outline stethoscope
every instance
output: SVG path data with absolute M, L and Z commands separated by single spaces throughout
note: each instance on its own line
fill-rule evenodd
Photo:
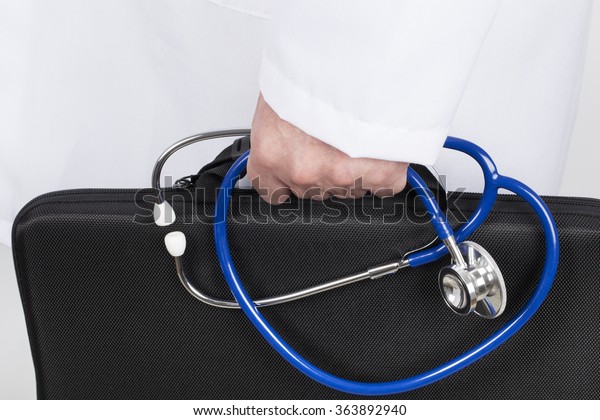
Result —
M 538 310 L 552 286 L 559 260 L 559 240 L 555 222 L 547 206 L 537 194 L 520 181 L 499 174 L 491 157 L 477 145 L 462 139 L 448 136 L 443 147 L 464 153 L 475 159 L 482 169 L 485 183 L 481 201 L 466 223 L 454 232 L 431 192 L 419 175 L 410 166 L 407 175 L 408 184 L 415 190 L 431 218 L 431 222 L 441 243 L 428 248 L 409 252 L 400 260 L 372 267 L 362 272 L 313 287 L 291 293 L 253 301 L 242 284 L 233 262 L 228 243 L 226 222 L 232 191 L 246 167 L 250 151 L 243 153 L 233 164 L 223 179 L 215 205 L 214 234 L 217 256 L 226 281 L 236 301 L 218 299 L 203 293 L 191 284 L 185 273 L 181 258 L 186 249 L 186 238 L 182 232 L 170 232 L 165 237 L 166 248 L 174 259 L 177 273 L 181 283 L 190 294 L 202 302 L 216 307 L 241 309 L 271 346 L 286 360 L 301 372 L 318 382 L 340 391 L 364 395 L 383 395 L 405 392 L 431 384 L 464 368 L 491 352 L 515 334 Z M 444 301 L 456 313 L 463 315 L 474 313 L 485 318 L 496 318 L 504 312 L 507 299 L 504 279 L 495 261 L 481 245 L 466 240 L 483 222 L 491 210 L 500 188 L 516 193 L 533 208 L 543 228 L 546 244 L 545 264 L 537 287 L 522 310 L 495 333 L 478 345 L 454 359 L 426 372 L 401 380 L 379 383 L 368 383 L 352 381 L 335 376 L 316 367 L 290 347 L 261 314 L 257 308 L 292 301 L 366 279 L 376 279 L 408 267 L 417 267 L 438 260 L 449 252 L 452 263 L 440 271 L 438 281 Z M 157 160 L 152 175 L 152 184 L 157 193 L 157 201 L 154 207 L 154 220 L 158 226 L 169 226 L 175 219 L 175 213 L 165 198 L 160 183 L 160 174 L 165 163 L 172 154 L 184 147 L 203 140 L 225 137 L 249 136 L 250 130 L 238 129 L 211 132 L 188 137 L 169 147 Z

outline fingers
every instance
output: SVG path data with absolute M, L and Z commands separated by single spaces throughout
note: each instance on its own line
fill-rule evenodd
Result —
M 403 190 L 406 184 L 407 163 L 363 158 L 352 158 L 335 148 L 309 135 L 288 122 L 281 119 L 260 95 L 252 126 L 252 149 L 248 163 L 247 171 L 253 186 L 264 200 L 272 204 L 278 204 L 287 200 L 292 193 L 302 199 L 324 200 L 332 197 L 350 199 L 360 198 L 369 192 L 379 197 L 387 197 L 397 194 Z
M 282 173 L 280 178 L 274 176 L 269 172 L 255 170 L 251 160 L 248 166 L 248 175 L 252 181 L 253 186 L 264 200 L 272 204 L 279 204 L 286 201 L 291 194 L 303 199 L 326 200 L 332 197 L 343 199 L 359 199 L 369 192 L 378 197 L 382 198 L 394 196 L 403 190 L 406 185 L 406 172 L 408 164 L 394 164 L 389 170 L 385 170 L 376 162 L 357 162 L 363 159 L 358 159 L 350 165 L 356 165 L 360 168 L 353 170 L 359 176 L 350 183 L 346 183 L 342 185 L 333 183 L 326 173 L 319 174 L 307 175 L 301 179 L 291 176 L 287 173 Z
M 287 201 L 292 193 L 289 187 L 278 179 L 268 174 L 260 175 L 261 171 L 256 169 L 256 165 L 252 159 L 250 159 L 247 166 L 247 174 L 251 182 L 253 187 L 259 194 L 262 199 L 272 205 L 277 205 Z
M 374 195 L 381 198 L 393 196 L 401 192 L 406 187 L 406 176 L 408 164 L 401 162 L 397 162 L 369 159 L 355 159 L 354 174 L 355 177 L 360 177 L 362 189 L 370 192 Z
M 258 153 L 252 151 L 249 161 L 247 171 L 253 186 L 264 200 L 275 205 L 286 201 L 292 194 L 302 199 L 325 200 L 333 197 L 341 199 L 359 199 L 369 192 L 380 198 L 390 197 L 402 191 L 406 185 L 406 174 L 408 165 L 404 163 L 382 161 L 371 159 L 357 159 L 347 158 L 334 162 L 334 169 L 327 165 L 317 167 L 313 164 L 307 166 L 305 170 L 290 170 L 286 168 L 295 163 L 289 163 L 283 167 L 269 166 L 257 161 Z

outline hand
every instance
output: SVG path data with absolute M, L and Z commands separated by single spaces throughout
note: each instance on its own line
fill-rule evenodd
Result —
M 348 198 L 360 198 L 369 191 L 380 197 L 391 196 L 403 190 L 406 184 L 407 163 L 364 158 L 352 158 L 335 148 L 305 133 L 293 125 L 281 119 L 260 95 L 252 124 L 251 142 L 252 146 L 247 168 L 247 172 L 253 186 L 265 201 L 274 204 L 285 202 L 292 193 L 301 198 L 323 200 L 331 197 Z

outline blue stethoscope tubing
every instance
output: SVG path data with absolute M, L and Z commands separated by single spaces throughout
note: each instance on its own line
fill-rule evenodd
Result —
M 413 390 L 436 382 L 468 366 L 488 354 L 509 339 L 529 321 L 542 304 L 552 286 L 559 262 L 559 242 L 557 228 L 549 209 L 540 197 L 526 185 L 514 179 L 499 174 L 493 161 L 485 151 L 471 142 L 453 137 L 448 137 L 443 147 L 466 153 L 477 161 L 483 171 L 485 185 L 481 201 L 466 223 L 454 233 L 458 243 L 467 239 L 484 220 L 492 208 L 500 188 L 514 192 L 521 197 L 533 208 L 541 223 L 545 235 L 546 249 L 545 263 L 539 282 L 528 302 L 520 312 L 500 329 L 478 345 L 454 359 L 428 371 L 408 378 L 388 382 L 372 383 L 352 381 L 335 376 L 316 367 L 289 346 L 260 313 L 244 287 L 234 266 L 228 243 L 226 221 L 232 191 L 248 160 L 249 151 L 237 159 L 226 175 L 221 186 L 215 208 L 214 235 L 218 259 L 227 283 L 244 313 L 269 344 L 287 361 L 301 372 L 319 383 L 340 391 L 353 394 L 372 396 L 395 394 Z M 417 193 L 425 205 L 437 234 L 443 239 L 453 234 L 452 230 L 429 189 L 415 171 L 409 168 L 407 176 L 408 183 Z M 433 248 L 423 250 L 408 256 L 410 267 L 417 267 L 437 260 L 447 254 L 447 248 L 441 244 Z

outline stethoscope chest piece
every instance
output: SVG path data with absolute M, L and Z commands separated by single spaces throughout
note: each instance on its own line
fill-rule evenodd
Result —
M 466 241 L 457 245 L 465 261 L 453 261 L 452 265 L 443 268 L 439 275 L 439 287 L 446 304 L 455 312 L 462 315 L 467 315 L 473 312 L 482 317 L 490 319 L 500 316 L 506 307 L 507 295 L 503 277 L 496 263 L 489 253 L 481 246 L 473 242 Z

